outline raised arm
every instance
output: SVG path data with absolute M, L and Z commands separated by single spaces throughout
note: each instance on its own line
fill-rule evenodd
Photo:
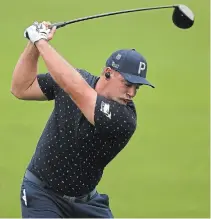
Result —
M 11 93 L 16 97 L 20 99 L 27 100 L 43 100 L 47 99 L 46 97 L 43 93 L 39 86 L 37 78 L 37 69 L 39 54 L 39 52 L 35 46 L 30 42 L 29 42 L 20 57 L 17 63 L 13 72 L 11 84 Z
M 59 87 L 63 89 L 66 93 L 70 95 L 72 99 L 90 123 L 94 125 L 94 114 L 97 96 L 96 91 L 92 88 L 89 85 L 75 68 L 68 63 L 48 42 L 48 38 L 52 39 L 56 30 L 55 26 L 52 30 L 48 29 L 48 24 L 43 22 L 39 24 L 39 23 L 35 22 L 35 23 L 26 29 L 24 33 L 25 38 L 29 39 L 37 48 L 45 63 L 47 68 L 53 79 Z
M 54 99 L 53 92 L 53 86 L 55 83 L 52 79 L 49 74 L 41 75 L 37 75 L 38 67 L 38 60 L 40 55 L 39 52 L 36 47 L 33 43 L 29 41 L 26 47 L 20 57 L 14 69 L 12 77 L 11 86 L 11 93 L 16 97 L 23 100 L 47 100 Z M 46 38 L 46 40 L 51 40 L 53 35 L 56 31 L 54 29 Z M 34 24 L 32 28 L 36 28 Z M 46 22 L 42 22 L 46 24 L 48 23 Z M 24 32 L 25 36 L 26 32 Z
M 79 108 L 83 113 L 85 117 L 89 120 L 90 123 L 94 124 L 94 113 L 97 95 L 96 91 L 92 88 L 89 85 L 75 68 L 71 65 L 46 41 L 41 39 L 35 44 L 40 53 L 51 75 L 56 82 L 64 91 L 70 95 L 72 99 Z

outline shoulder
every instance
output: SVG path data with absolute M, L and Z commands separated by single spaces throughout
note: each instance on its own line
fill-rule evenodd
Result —
M 98 76 L 96 76 L 92 73 L 91 73 L 88 71 L 84 69 L 76 68 L 76 69 L 81 75 L 85 80 L 88 80 L 92 78 L 96 78 Z
M 113 134 L 117 132 L 122 135 L 126 135 L 128 134 L 130 135 L 135 131 L 137 123 L 135 105 L 131 103 L 125 106 L 115 101 L 107 99 L 105 97 L 98 95 L 97 98 L 95 112 L 95 123 L 96 127 L 106 132 L 111 132 L 109 133 Z
M 94 88 L 96 83 L 99 78 L 100 77 L 96 76 L 93 74 L 84 69 L 76 68 L 76 69 L 86 81 L 92 88 Z
M 135 103 L 132 101 L 127 104 L 127 108 L 129 108 L 133 113 L 136 120 L 137 120 L 137 115 Z

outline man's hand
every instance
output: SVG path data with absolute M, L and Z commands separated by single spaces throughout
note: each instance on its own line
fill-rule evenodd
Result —
M 43 39 L 47 41 L 51 40 L 53 37 L 55 33 L 56 29 L 56 27 L 55 27 L 49 30 L 50 22 L 45 22 L 45 21 L 41 23 L 35 22 L 29 27 L 24 31 L 24 37 L 28 39 L 34 44 L 40 40 Z

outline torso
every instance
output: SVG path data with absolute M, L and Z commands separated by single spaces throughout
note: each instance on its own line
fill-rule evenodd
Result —
M 55 98 L 55 106 L 37 145 L 35 153 L 28 167 L 31 171 L 45 181 L 56 191 L 66 195 L 77 196 L 88 193 L 94 189 L 99 182 L 102 176 L 104 168 L 122 149 L 126 144 L 117 144 L 117 141 L 110 135 L 104 134 L 104 132 L 100 130 L 100 131 L 87 120 L 72 100 L 69 95 L 65 93 L 62 89 L 58 88 Z M 89 84 L 94 88 L 97 80 L 97 77 L 85 72 L 82 74 Z

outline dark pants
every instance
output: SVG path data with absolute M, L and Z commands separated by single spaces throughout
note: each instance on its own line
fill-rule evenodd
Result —
M 96 192 L 88 200 L 78 199 L 77 198 L 73 199 L 72 198 L 68 199 L 58 195 L 47 188 L 36 182 L 34 182 L 24 177 L 23 182 L 21 188 L 21 201 L 22 217 L 25 218 L 85 218 L 114 218 L 109 207 L 109 199 L 107 195 Z

